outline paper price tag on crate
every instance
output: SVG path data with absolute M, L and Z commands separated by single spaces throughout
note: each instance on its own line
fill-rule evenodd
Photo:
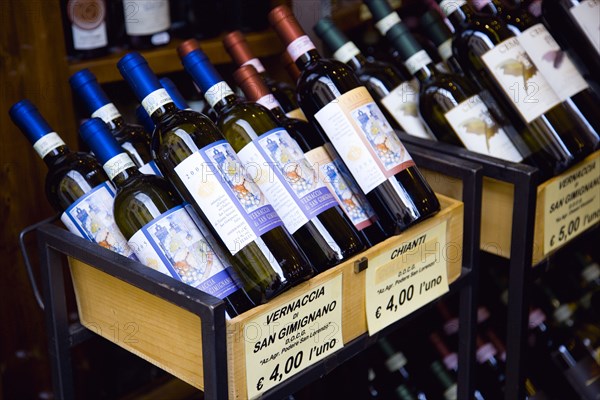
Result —
M 445 293 L 449 290 L 447 275 L 446 244 L 446 220 L 420 235 L 400 244 L 396 244 L 385 249 L 377 256 L 369 260 L 369 266 L 366 272 L 366 307 L 368 330 L 371 335 L 399 320 Z
M 555 179 L 545 188 L 544 207 L 543 213 L 544 217 L 544 256 L 582 233 L 600 221 L 600 150 L 574 168 L 561 175 L 559 179 Z
M 311 288 L 301 295 L 274 309 L 257 316 L 245 324 L 245 350 L 247 393 L 249 398 L 254 398 L 343 347 L 342 328 L 342 275 L 337 276 L 318 286 Z

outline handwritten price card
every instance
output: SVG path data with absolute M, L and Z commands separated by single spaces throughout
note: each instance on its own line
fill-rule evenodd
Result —
M 558 179 L 548 185 L 545 190 L 544 209 L 544 255 L 563 245 L 589 228 L 600 221 L 600 150 L 573 169 L 569 171 Z
M 318 286 L 314 287 L 289 302 L 256 317 L 245 325 L 246 336 L 245 351 L 247 388 L 248 398 L 255 398 L 266 391 L 343 347 L 342 331 L 342 276 L 339 275 Z M 251 340 L 250 335 L 257 336 Z
M 447 275 L 446 246 L 446 220 L 422 234 L 398 245 L 397 243 L 384 250 L 377 256 L 369 260 L 369 266 L 366 272 L 366 306 L 368 330 L 371 335 L 399 320 L 449 291 Z

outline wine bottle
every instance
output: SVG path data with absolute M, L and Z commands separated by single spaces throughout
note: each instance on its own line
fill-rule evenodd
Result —
M 414 80 L 402 80 L 400 73 L 393 65 L 385 62 L 368 60 L 355 45 L 338 29 L 330 18 L 326 17 L 317 22 L 314 28 L 315 32 L 333 54 L 333 58 L 350 66 L 375 100 L 391 123 L 396 123 L 394 127 L 399 128 L 411 135 L 432 140 L 436 140 L 421 119 L 418 110 L 418 83 Z
M 295 91 L 292 86 L 284 82 L 274 80 L 268 75 L 265 68 L 259 59 L 255 57 L 243 34 L 239 31 L 235 31 L 229 33 L 223 37 L 223 43 L 226 50 L 237 66 L 250 65 L 254 66 L 261 76 L 265 83 L 283 108 L 287 112 L 298 109 L 298 104 L 295 95 Z
M 87 111 L 91 116 L 91 118 L 97 117 L 104 121 L 109 127 L 112 134 L 120 145 L 125 149 L 142 173 L 161 175 L 156 164 L 152 159 L 150 145 L 150 135 L 144 130 L 142 126 L 127 124 L 118 110 L 109 99 L 93 74 L 88 69 L 84 69 L 77 72 L 70 77 L 69 82 L 73 91 L 82 102 Z
M 525 50 L 530 59 L 547 81 L 552 89 L 563 103 L 576 114 L 580 116 L 580 120 L 588 126 L 587 130 L 581 132 L 582 138 L 590 149 L 596 149 L 600 142 L 600 100 L 590 88 L 569 57 L 556 42 L 551 34 L 542 23 L 538 21 L 526 10 L 519 7 L 511 7 L 498 1 L 485 0 L 472 3 L 479 7 L 479 11 L 489 15 L 500 17 L 515 34 L 520 44 Z
M 305 157 L 316 172 L 319 180 L 328 188 L 349 220 L 362 235 L 364 241 L 367 245 L 372 246 L 386 239 L 387 235 L 383 229 L 372 207 L 348 171 L 344 167 L 332 146 L 324 142 L 322 138 L 307 122 L 287 117 L 284 113 L 282 108 L 260 77 L 254 66 L 243 66 L 233 73 L 238 86 L 242 89 L 248 100 L 255 102 L 269 109 L 278 122 L 298 144 L 303 152 Z
M 168 44 L 171 39 L 169 31 L 171 23 L 170 17 L 169 0 L 149 0 L 145 1 L 131 0 L 123 0 L 125 25 L 129 46 L 134 49 L 148 49 Z
M 574 161 L 583 158 L 590 150 L 580 132 L 588 131 L 588 126 L 581 121 L 579 116 L 563 104 L 528 56 L 516 37 L 504 23 L 497 18 L 479 15 L 475 18 L 468 17 L 472 11 L 465 0 L 455 2 L 440 0 L 441 8 L 455 27 L 456 35 L 453 44 L 453 51 L 465 72 L 483 88 L 489 90 L 518 130 L 522 130 L 526 127 L 536 135 L 538 143 L 547 143 L 544 147 L 553 152 L 558 160 L 556 164 L 555 173 L 559 172 Z
M 337 61 L 322 59 L 308 37 L 304 32 L 287 6 L 278 6 L 269 13 L 269 20 L 286 46 L 289 54 L 303 72 L 299 80 L 297 90 L 299 103 L 312 125 L 331 143 L 356 180 L 385 226 L 386 232 L 397 233 L 422 220 L 435 214 L 440 208 L 438 200 L 366 89 L 348 66 Z
M 457 400 L 458 396 L 456 380 L 455 379 L 439 360 L 435 360 L 435 361 L 431 363 L 429 367 L 432 373 L 436 379 L 438 383 L 442 388 L 443 396 L 445 400 Z
M 597 33 L 600 28 L 600 19 L 599 15 L 600 3 L 596 0 L 554 0 L 542 2 L 542 17 L 545 23 L 561 44 L 563 48 L 567 49 L 588 81 L 594 85 L 596 93 L 600 94 L 600 49 L 600 40 Z
M 61 0 L 62 15 L 67 53 L 72 59 L 86 59 L 99 57 L 108 54 L 109 44 L 106 19 L 108 14 L 107 7 L 105 0 Z
M 113 214 L 114 190 L 102 168 L 92 156 L 79 152 L 72 152 L 29 100 L 24 99 L 14 104 L 9 111 L 10 117 L 32 144 L 35 150 L 48 166 L 48 173 L 45 180 L 45 191 L 47 199 L 56 211 L 61 212 L 61 220 L 67 229 L 74 234 L 127 257 L 136 259 L 125 238 L 117 228 Z
M 499 400 L 504 399 L 503 387 L 506 379 L 504 362 L 503 364 L 497 357 L 497 350 L 490 341 L 485 340 L 477 334 L 476 339 L 476 357 L 477 367 L 475 370 L 475 381 L 478 382 L 478 387 L 483 397 L 487 400 Z
M 327 187 L 318 181 L 315 171 L 310 166 L 298 144 L 285 129 L 281 127 L 269 111 L 257 103 L 243 101 L 237 97 L 221 77 L 194 40 L 183 42 L 178 49 L 185 69 L 191 76 L 204 94 L 205 98 L 219 115 L 217 125 L 246 168 L 254 171 L 255 180 L 299 246 L 307 254 L 317 271 L 323 271 L 362 250 L 364 246 L 353 226 L 344 216 L 334 197 Z
M 233 256 L 232 260 L 246 290 L 257 285 L 261 288 L 266 299 L 273 298 L 282 288 L 281 276 L 283 271 L 290 282 L 295 282 L 294 270 L 304 270 L 304 258 L 296 252 L 276 213 L 241 166 L 240 161 L 213 122 L 202 114 L 177 108 L 142 56 L 137 53 L 129 53 L 118 62 L 118 68 L 156 125 L 153 135 L 153 155 L 160 169 L 186 202 L 190 203 L 198 218 L 197 225 L 207 228 L 202 230 L 212 247 L 227 249 Z M 224 169 L 225 164 L 219 155 L 224 155 L 230 168 Z
M 233 317 L 250 309 L 255 305 L 243 289 L 238 288 L 234 274 L 222 252 L 216 252 L 207 242 L 204 236 L 189 215 L 181 199 L 164 178 L 140 173 L 129 154 L 125 153 L 100 119 L 92 118 L 80 126 L 80 135 L 92 150 L 111 181 L 117 189 L 114 204 L 114 214 L 117 225 L 141 263 L 225 301 L 228 316 Z M 259 288 L 250 292 L 261 293 Z
M 463 72 L 458 61 L 457 60 L 452 51 L 452 44 L 453 36 L 448 26 L 436 10 L 430 9 L 420 17 L 420 25 L 428 37 L 433 43 L 437 47 L 439 55 L 447 71 L 453 72 L 457 74 L 462 74 Z M 438 65 L 435 66 L 442 72 L 445 70 Z
M 538 160 L 533 158 L 527 145 L 509 124 L 501 124 L 487 107 L 479 93 L 460 75 L 443 73 L 438 70 L 428 55 L 412 36 L 405 25 L 398 18 L 390 19 L 389 15 L 396 14 L 385 0 L 371 0 L 366 2 L 377 23 L 377 27 L 382 27 L 382 33 L 394 48 L 398 50 L 408 69 L 420 81 L 419 108 L 422 116 L 439 140 L 464 147 L 472 151 L 514 162 L 525 162 L 535 164 L 541 164 Z M 393 20 L 394 24 L 382 24 L 381 21 Z

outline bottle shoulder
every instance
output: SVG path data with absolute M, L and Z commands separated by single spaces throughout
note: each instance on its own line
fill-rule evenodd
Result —
M 129 178 L 118 188 L 115 200 L 115 209 L 122 208 L 127 208 L 130 212 L 134 212 L 141 207 L 144 208 L 155 208 L 161 213 L 165 212 L 174 207 L 181 204 L 181 200 L 173 190 L 170 184 L 164 178 L 153 175 L 138 174 Z
M 217 125 L 225 137 L 230 143 L 235 151 L 239 151 L 246 144 L 252 141 L 252 139 L 280 126 L 278 122 L 267 108 L 259 104 L 252 102 L 240 101 L 225 109 L 220 115 Z

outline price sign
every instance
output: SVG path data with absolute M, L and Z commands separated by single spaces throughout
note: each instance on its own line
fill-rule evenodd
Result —
M 544 210 L 544 255 L 563 245 L 589 228 L 600 221 L 600 151 L 599 151 L 559 179 L 549 184 L 545 189 Z
M 248 398 L 252 399 L 343 347 L 341 327 L 342 319 L 342 276 L 339 275 L 318 286 L 312 287 L 301 295 L 274 309 L 257 316 L 245 324 L 245 353 L 247 390 Z
M 366 272 L 366 306 L 368 329 L 371 335 L 395 322 L 449 291 L 447 275 L 446 246 L 446 220 L 420 235 L 400 244 L 395 243 L 384 250 L 377 256 L 369 260 L 369 266 Z

